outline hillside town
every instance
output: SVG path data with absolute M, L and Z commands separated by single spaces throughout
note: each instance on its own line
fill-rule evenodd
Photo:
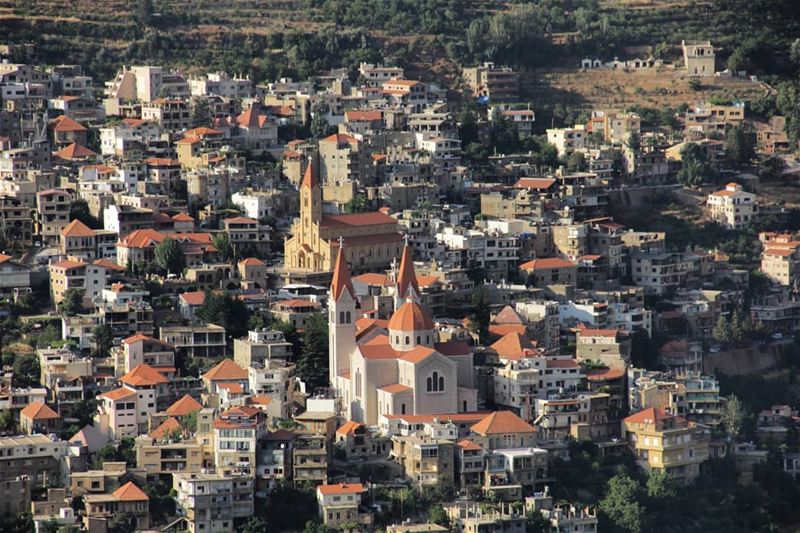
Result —
M 411 77 L 398 65 L 361 62 L 356 76 L 344 69 L 323 70 L 309 78 L 255 83 L 237 72 L 184 72 L 157 64 L 121 65 L 113 79 L 92 79 L 80 65 L 0 64 L 0 530 L 19 533 L 246 532 L 524 533 L 657 531 L 644 513 L 684 513 L 694 523 L 681 531 L 740 531 L 724 525 L 739 516 L 712 494 L 714 504 L 679 504 L 715 490 L 754 494 L 751 507 L 767 506 L 766 497 L 785 500 L 738 527 L 762 532 L 770 519 L 798 526 L 800 447 L 796 371 L 800 365 L 800 218 L 790 196 L 800 177 L 796 118 L 774 114 L 766 120 L 743 101 L 688 101 L 654 126 L 651 111 L 585 107 L 570 123 L 538 123 L 536 102 L 524 97 L 518 70 L 491 62 L 464 66 L 459 88 Z M 711 41 L 684 41 L 676 64 L 648 58 L 581 60 L 581 70 L 660 69 L 695 84 L 742 75 L 719 68 Z M 743 80 L 769 96 L 776 89 L 746 74 Z

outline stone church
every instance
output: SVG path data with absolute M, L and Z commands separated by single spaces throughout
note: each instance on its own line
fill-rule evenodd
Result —
M 387 267 L 393 258 L 399 256 L 403 239 L 395 219 L 381 212 L 374 212 L 324 216 L 322 212 L 322 191 L 313 165 L 309 163 L 300 186 L 300 216 L 293 224 L 290 238 L 285 241 L 285 268 L 287 272 L 297 274 L 308 274 L 331 271 L 341 239 L 347 251 L 347 259 L 355 270 L 361 271 Z
M 474 411 L 477 407 L 477 390 L 474 383 L 472 350 L 462 341 L 439 343 L 437 330 L 429 312 L 420 305 L 420 291 L 408 244 L 404 247 L 399 269 L 392 277 L 394 312 L 388 321 L 359 316 L 359 303 L 353 289 L 347 258 L 349 250 L 345 239 L 345 246 L 339 247 L 329 297 L 330 382 L 342 399 L 346 418 L 370 425 L 377 423 L 379 416 L 386 414 L 445 414 Z

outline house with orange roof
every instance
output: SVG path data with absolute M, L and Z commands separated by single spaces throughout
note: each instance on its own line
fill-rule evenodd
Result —
M 680 482 L 689 483 L 700 475 L 700 465 L 709 458 L 709 447 L 710 435 L 708 431 L 678 415 L 670 414 L 662 408 L 651 407 L 629 415 L 622 422 L 622 437 L 633 451 L 641 467 L 647 471 L 662 472 Z
M 162 406 L 168 397 L 168 379 L 154 368 L 145 364 L 141 364 L 120 378 L 121 387 L 98 396 L 99 403 L 97 412 L 94 418 L 99 431 L 112 439 L 117 439 L 127 436 L 135 437 L 148 431 L 149 417 L 159 411 L 159 402 Z
M 157 370 L 160 374 L 171 375 L 175 373 L 175 348 L 170 344 L 140 333 L 124 338 L 119 351 L 117 366 L 122 373 L 128 373 L 140 365 L 144 364 Z
M 241 216 L 229 218 L 222 220 L 223 229 L 228 235 L 231 244 L 236 252 L 243 255 L 263 255 L 270 251 L 271 243 L 270 237 L 271 233 L 271 228 L 262 224 L 257 220 L 252 218 Z
M 235 406 L 223 411 L 213 422 L 214 463 L 218 474 L 243 474 L 254 475 L 256 471 L 258 440 L 266 436 L 267 432 L 267 417 L 262 410 L 252 406 Z
M 50 129 L 53 141 L 55 146 L 60 149 L 74 143 L 85 146 L 87 143 L 87 128 L 66 115 L 61 115 L 50 122 Z
M 266 113 L 262 113 L 263 109 L 257 102 L 239 114 L 231 124 L 231 137 L 232 141 L 245 149 L 251 150 L 257 154 L 261 153 L 275 146 L 278 140 L 278 122 Z M 291 115 L 295 115 L 292 110 Z
M 350 524 L 355 523 L 364 524 L 371 523 L 371 516 L 366 513 L 360 512 L 361 498 L 367 489 L 360 483 L 341 483 L 330 485 L 326 484 L 320 485 L 316 489 L 319 512 L 325 526 L 334 528 L 342 524 Z
M 202 404 L 192 397 L 186 394 L 171 405 L 166 411 L 169 416 L 178 417 L 183 417 L 199 411 L 203 408 Z
M 112 156 L 123 157 L 135 150 L 143 151 L 153 142 L 161 140 L 162 128 L 156 120 L 124 119 L 119 123 L 99 128 L 101 153 L 104 156 Z
M 505 448 L 523 448 L 535 446 L 538 441 L 535 427 L 511 411 L 504 410 L 490 413 L 470 428 L 473 435 L 472 440 L 487 450 L 493 450 Z
M 85 508 L 84 525 L 88 530 L 93 523 L 96 528 L 98 522 L 104 522 L 107 529 L 111 523 L 122 521 L 128 523 L 137 530 L 149 529 L 149 498 L 141 488 L 131 481 L 129 481 L 110 494 L 88 494 L 84 496 Z
M 577 282 L 577 264 L 560 258 L 553 257 L 549 258 L 539 258 L 523 263 L 519 267 L 520 271 L 528 276 L 528 283 L 538 287 L 543 287 L 549 285 L 575 285 Z
M 30 292 L 31 282 L 31 268 L 9 255 L 0 253 L 0 296 L 15 298 L 19 295 Z
M 483 484 L 484 472 L 485 451 L 479 444 L 468 439 L 462 439 L 456 443 L 455 453 L 456 465 L 456 475 L 458 478 L 458 486 L 463 490 L 472 491 L 480 488 Z
M 740 229 L 754 222 L 758 215 L 757 194 L 745 192 L 739 184 L 731 182 L 727 184 L 724 189 L 709 194 L 706 201 L 711 217 L 726 227 L 732 229 Z
M 260 259 L 253 257 L 248 257 L 239 261 L 237 265 L 240 281 L 240 287 L 244 290 L 258 290 L 267 288 L 267 265 Z
M 77 143 L 72 143 L 53 153 L 56 158 L 64 161 L 79 162 L 96 158 L 97 154 L 91 150 Z
M 50 275 L 50 289 L 53 300 L 56 305 L 62 301 L 68 289 L 75 289 L 83 291 L 84 297 L 94 300 L 99 298 L 108 281 L 110 274 L 103 265 L 68 259 L 52 263 L 48 267 Z
M 160 232 L 153 229 L 138 229 L 121 237 L 116 246 L 117 263 L 121 265 L 149 263 L 153 261 L 156 246 L 166 238 L 170 238 L 176 240 L 186 259 L 187 265 L 191 266 L 211 262 L 218 257 L 218 251 L 213 245 L 211 234 L 203 232 L 191 233 Z
M 800 276 L 800 241 L 789 235 L 776 235 L 760 234 L 763 245 L 760 269 L 772 282 L 782 286 L 791 286 Z
M 116 232 L 108 230 L 93 230 L 76 218 L 60 231 L 60 251 L 63 256 L 89 261 L 97 259 L 114 259 L 116 254 L 116 243 L 118 236 Z
M 219 392 L 221 387 L 232 386 L 237 386 L 245 390 L 249 389 L 248 372 L 239 366 L 231 359 L 225 359 L 201 376 L 203 382 L 207 391 L 212 394 Z
M 36 401 L 29 404 L 20 411 L 19 420 L 20 430 L 25 434 L 30 435 L 38 433 L 43 434 L 58 433 L 62 424 L 62 419 L 60 415 L 44 403 Z

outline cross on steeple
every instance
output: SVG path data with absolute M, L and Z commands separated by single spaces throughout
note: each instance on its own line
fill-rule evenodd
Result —
M 338 239 L 339 245 L 340 250 L 343 246 L 344 240 L 342 235 L 340 235 Z

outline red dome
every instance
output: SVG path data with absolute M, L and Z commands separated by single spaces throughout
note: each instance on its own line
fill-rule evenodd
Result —
M 434 329 L 433 321 L 429 313 L 426 311 L 415 302 L 411 301 L 405 303 L 394 312 L 388 324 L 388 329 L 397 331 L 410 332 L 428 330 Z

